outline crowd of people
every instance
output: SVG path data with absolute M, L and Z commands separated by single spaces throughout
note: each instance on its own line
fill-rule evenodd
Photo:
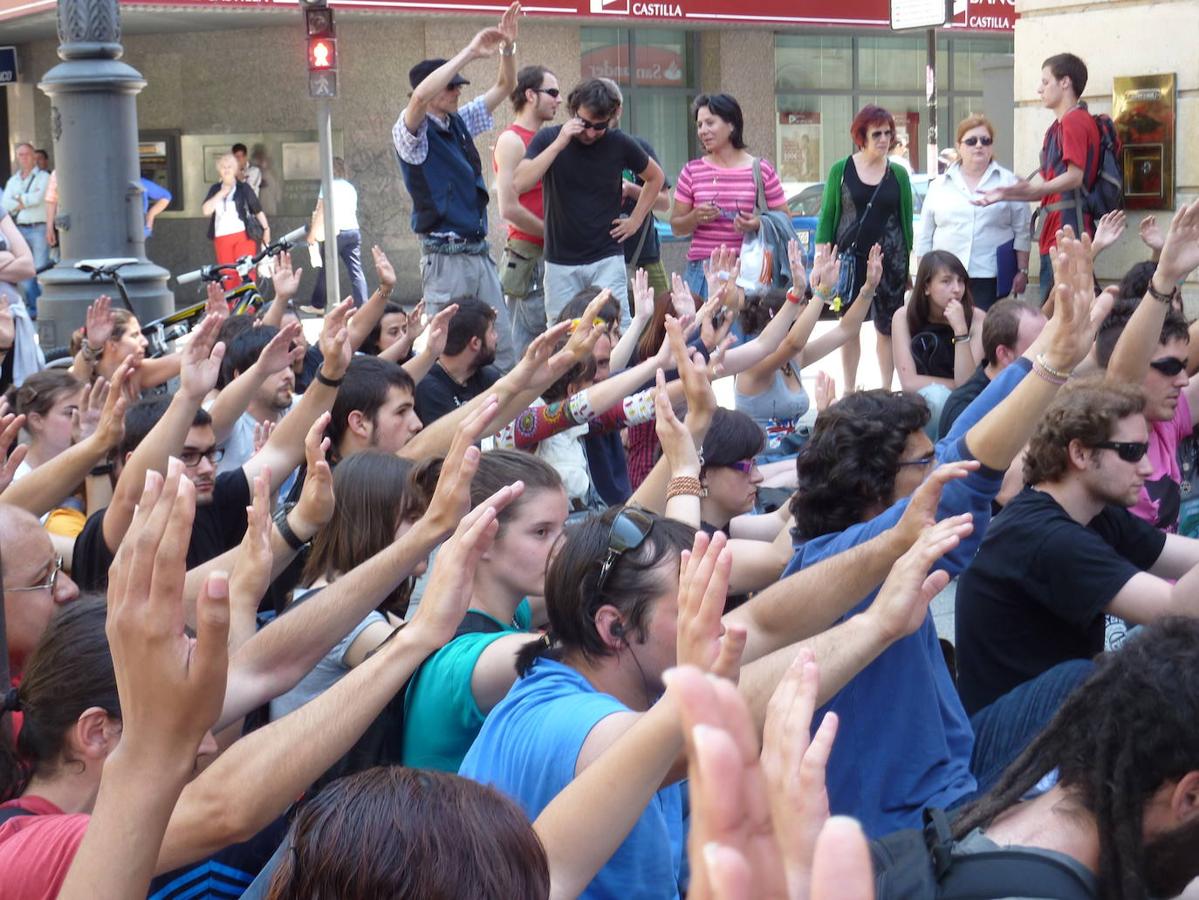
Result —
M 1181 530 L 1198 359 L 1177 287 L 1199 267 L 1199 203 L 1140 227 L 1153 257 L 1102 290 L 1092 261 L 1123 232 L 1123 215 L 1069 219 L 1094 172 L 1081 61 L 1067 54 L 1045 61 L 1042 96 L 1056 114 L 1039 181 L 1022 182 L 991 159 L 992 124 L 972 115 L 957 130 L 960 160 L 934 183 L 918 224 L 888 111 L 866 106 L 851 126 L 856 151 L 832 167 L 812 264 L 790 243 L 785 289 L 740 281 L 739 246 L 786 206 L 775 170 L 750 152 L 739 104 L 725 93 L 697 97 L 693 117 L 704 155 L 669 179 L 649 144 L 620 130 L 620 88 L 600 78 L 563 90 L 545 66 L 516 67 L 519 3 L 451 58 L 418 62 L 392 135 L 421 247 L 422 304 L 393 301 L 396 271 L 374 246 L 372 293 L 359 263 L 351 297 L 321 312 L 319 339 L 309 345 L 298 306 L 299 266 L 282 253 L 265 310 L 232 316 L 221 285 L 209 284 L 205 317 L 175 352 L 150 359 L 138 320 L 102 296 L 90 308 L 68 368 L 13 372 L 21 298 L 0 300 L 0 345 L 8 391 L 0 417 L 0 678 L 0 894 L 7 897 L 551 898 L 1177 897 L 1198 874 L 1199 784 L 1199 539 Z M 218 249 L 270 228 L 231 154 L 207 202 Z M 489 196 L 475 140 L 509 101 L 516 120 L 495 142 L 495 184 L 508 235 L 497 267 L 487 241 Z M 822 375 L 810 435 L 802 369 L 839 348 L 846 354 L 841 397 Z M 878 329 L 883 388 L 856 387 L 858 329 L 871 315 Z M 31 277 L 34 263 L 21 221 L 4 220 L 3 278 Z M 1025 301 L 1033 197 L 1043 200 L 1042 305 Z M 664 270 L 651 216 L 657 210 L 692 244 L 684 272 Z M 361 236 L 334 183 L 337 248 L 353 273 Z M 461 106 L 464 66 L 494 56 L 496 84 Z M 929 604 L 956 581 L 954 641 L 939 637 Z M 719 406 L 712 382 L 732 377 L 734 409 Z

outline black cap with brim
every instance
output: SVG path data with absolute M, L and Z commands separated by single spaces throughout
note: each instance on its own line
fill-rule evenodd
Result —
M 410 85 L 414 89 L 430 75 L 448 61 L 442 58 L 425 59 L 411 68 L 409 74 Z M 464 78 L 460 73 L 456 73 L 449 82 L 448 87 L 469 84 L 469 80 Z

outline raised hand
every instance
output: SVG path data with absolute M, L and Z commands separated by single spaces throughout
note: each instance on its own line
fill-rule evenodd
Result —
M 306 474 L 300 497 L 293 511 L 304 535 L 310 537 L 331 520 L 334 512 L 335 500 L 331 470 L 327 458 L 330 440 L 324 433 L 331 419 L 331 413 L 325 412 L 314 421 L 304 439 Z
M 531 341 L 524 354 L 508 375 L 520 391 L 526 389 L 531 385 L 549 385 L 573 366 L 577 360 L 565 350 L 557 351 L 557 344 L 572 328 L 572 321 L 563 321 L 552 326 Z
M 293 320 L 282 326 L 277 333 L 262 350 L 256 364 L 266 378 L 291 366 L 295 359 L 298 348 L 293 346 L 299 339 L 302 332 L 302 325 L 297 321 Z
M 513 43 L 517 40 L 518 26 L 518 20 L 522 10 L 519 0 L 513 2 L 504 12 L 498 24 L 498 29 L 502 33 L 509 44 Z
M 1092 254 L 1095 258 L 1105 249 L 1119 240 L 1126 228 L 1126 217 L 1123 210 L 1118 209 L 1109 212 L 1100 218 L 1096 226 L 1096 232 L 1092 242 Z
M 676 415 L 667 392 L 664 372 L 660 369 L 656 372 L 656 390 L 654 395 L 655 413 L 655 431 L 659 439 L 663 455 L 669 464 L 671 476 L 686 475 L 698 476 L 701 468 L 698 451 L 691 434 Z
M 381 248 L 377 245 L 372 245 L 371 252 L 380 289 L 390 292 L 394 287 L 397 279 L 394 268 Z
M 736 681 L 739 674 L 741 656 L 745 645 L 747 634 L 744 628 L 731 625 L 726 628 L 721 619 L 726 601 L 732 558 L 725 534 L 718 532 L 711 537 L 701 530 L 696 531 L 692 550 L 682 552 L 680 565 L 677 630 L 677 660 L 680 665 L 693 665 L 703 671 Z
M 207 315 L 193 331 L 181 354 L 180 390 L 198 405 L 216 385 L 225 351 L 225 344 L 216 340 L 222 319 L 214 315 Z
M 321 369 L 326 378 L 336 381 L 342 378 L 352 359 L 354 352 L 349 340 L 348 323 L 356 311 L 352 297 L 348 297 L 327 312 L 323 319 L 322 328 L 319 338 L 319 347 L 324 359 Z
M 72 443 L 78 443 L 94 433 L 109 389 L 109 384 L 102 376 L 98 376 L 93 382 L 84 384 L 77 407 L 72 410 Z
M 691 354 L 684 340 L 681 324 L 671 316 L 666 316 L 665 326 L 687 405 L 685 424 L 697 446 L 701 446 L 712 420 L 717 404 L 706 364 L 700 355 L 698 360 Z
M 831 244 L 816 244 L 814 251 L 813 265 L 810 282 L 814 293 L 819 295 L 823 299 L 830 299 L 837 284 L 839 272 L 839 262 Z
M 807 273 L 803 261 L 803 255 L 797 240 L 792 239 L 788 241 L 787 249 L 788 261 L 792 282 L 791 291 L 802 297 L 808 285 Z
M 476 444 L 488 430 L 498 410 L 498 399 L 493 395 L 487 398 L 481 406 L 462 420 L 442 463 L 437 482 L 421 522 L 431 527 L 435 535 L 439 537 L 450 533 L 470 510 L 471 483 L 478 468 L 481 453 Z
M 285 303 L 295 297 L 298 292 L 303 268 L 298 264 L 294 264 L 289 250 L 278 254 L 276 258 L 276 267 L 272 281 L 274 287 L 275 301 Z
M 87 343 L 92 350 L 98 353 L 102 350 L 104 345 L 111 337 L 114 326 L 114 321 L 111 305 L 111 298 L 107 295 L 102 294 L 88 306 L 85 318 L 85 328 L 84 332 Z
M 269 467 L 264 467 L 254 479 L 252 505 L 247 508 L 247 529 L 239 546 L 235 564 L 229 579 L 229 594 L 231 603 L 248 616 L 253 616 L 270 583 L 273 564 L 273 554 L 271 548 L 271 531 L 272 527 Z
M 494 56 L 511 41 L 499 27 L 490 27 L 481 30 L 473 37 L 468 47 L 473 57 L 478 58 L 489 58 Z
M 428 324 L 425 318 L 426 303 L 423 297 L 416 305 L 408 316 L 408 325 L 406 335 L 410 343 L 416 340 L 424 331 Z M 457 304 L 452 305 L 457 310 Z
M 125 412 L 132 401 L 128 386 L 133 381 L 134 365 L 132 357 L 128 355 L 115 371 L 106 391 L 94 426 L 93 435 L 101 446 L 114 451 L 124 437 Z
M 1167 285 L 1171 291 L 1175 284 L 1189 275 L 1199 264 L 1199 203 L 1181 205 L 1176 212 L 1165 237 L 1154 278 L 1155 286 L 1164 291 Z
M 671 297 L 673 314 L 678 317 L 697 313 L 697 301 L 685 283 L 680 274 L 676 272 L 671 274 Z
M 713 250 L 709 258 L 704 265 L 704 273 L 707 286 L 707 296 L 711 298 L 717 295 L 730 283 L 735 283 L 739 270 L 738 251 L 723 244 Z
M 1100 326 L 1110 311 L 1114 297 L 1105 291 L 1097 298 L 1094 293 L 1094 278 L 1090 239 L 1085 233 L 1080 241 L 1073 238 L 1069 227 L 1058 233 L 1053 297 L 1054 309 L 1052 318 L 1039 337 L 1040 343 L 1034 342 L 1034 347 L 1043 346 L 1047 365 L 1057 370 L 1070 372 L 1088 355 Z M 1159 263 L 1158 274 L 1163 273 Z
M 644 268 L 638 268 L 633 279 L 634 317 L 648 322 L 653 316 L 655 300 L 654 290 L 649 284 L 648 274 Z
M 965 477 L 979 468 L 980 464 L 972 459 L 939 465 L 913 492 L 899 520 L 893 528 L 904 550 L 915 544 L 924 530 L 937 523 L 937 512 L 944 486 L 951 482 Z M 960 525 L 971 522 L 969 515 L 960 515 L 946 521 L 955 521 Z M 959 535 L 964 538 L 970 532 L 966 530 Z
M 11 483 L 17 470 L 23 461 L 29 449 L 28 444 L 18 443 L 14 449 L 13 445 L 25 423 L 26 417 L 21 415 L 6 414 L 0 416 L 0 475 L 0 495 Z
M 1152 251 L 1161 252 L 1165 239 L 1155 215 L 1147 215 L 1140 223 L 1138 230 L 1140 238 Z
M 276 422 L 269 419 L 255 424 L 253 436 L 253 454 L 257 454 L 267 443 L 276 426 Z
M 817 371 L 816 382 L 814 390 L 814 400 L 818 412 L 822 412 L 832 405 L 836 397 L 836 385 L 834 379 L 824 371 Z
M 196 602 L 196 638 L 187 637 L 184 627 L 183 587 L 195 505 L 195 490 L 179 459 L 170 459 L 165 480 L 155 471 L 147 471 L 145 488 L 110 571 L 106 628 L 121 705 L 122 738 L 113 755 L 129 756 L 160 767 L 175 767 L 183 778 L 191 773 L 199 744 L 218 717 L 224 700 L 228 661 L 229 602 L 227 577 L 222 572 L 209 575 Z
M 883 274 L 883 255 L 881 245 L 876 243 L 871 248 L 868 254 L 867 261 L 866 278 L 862 290 L 876 291 Z M 839 261 L 836 265 L 839 273 Z
M 957 547 L 963 537 L 968 536 L 973 530 L 972 522 L 961 522 L 961 516 L 946 519 L 924 529 L 919 538 L 895 563 L 871 606 L 861 614 L 876 622 L 882 635 L 891 641 L 913 634 L 921 625 L 928 613 L 928 607 L 932 600 L 949 582 L 949 574 L 942 569 L 929 573 L 930 568 L 945 554 Z
M 429 335 L 426 342 L 426 351 L 437 358 L 444 352 L 448 336 L 448 329 L 451 321 L 458 309 L 458 304 L 450 304 L 432 318 L 429 327 Z

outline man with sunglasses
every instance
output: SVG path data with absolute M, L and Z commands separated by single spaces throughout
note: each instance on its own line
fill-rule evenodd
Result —
M 515 170 L 514 187 L 519 193 L 531 189 L 539 180 L 543 184 L 545 215 L 545 307 L 548 320 L 556 320 L 563 307 L 582 290 L 592 287 L 609 289 L 620 304 L 622 323 L 628 325 L 628 293 L 623 242 L 638 235 L 666 179 L 662 170 L 634 138 L 610 126 L 622 99 L 603 79 L 591 79 L 578 84 L 567 97 L 571 119 L 562 126 L 542 129 L 531 141 L 524 157 Z M 644 182 L 633 211 L 621 219 L 624 174 L 627 169 Z
M 972 717 L 989 705 L 1002 706 L 1009 692 L 1055 666 L 1070 665 L 1085 673 L 1092 658 L 1104 649 L 1105 615 L 1115 615 L 1132 624 L 1144 624 L 1168 615 L 1199 615 L 1199 541 L 1162 532 L 1129 512 L 1151 472 L 1146 398 L 1137 386 L 1103 381 L 1096 375 L 1068 386 L 1044 415 L 1032 437 L 1024 459 L 1025 488 L 993 522 L 969 568 L 961 576 L 957 591 L 956 637 L 959 693 Z
M 516 41 L 520 2 L 511 3 L 496 27 L 483 29 L 451 59 L 426 59 L 412 67 L 408 75 L 413 91 L 410 100 L 393 127 L 392 136 L 406 187 L 414 203 L 410 224 L 422 242 L 421 269 L 423 297 L 430 316 L 460 297 L 474 296 L 496 310 L 499 339 L 496 363 L 505 372 L 515 364 L 508 313 L 487 238 L 487 206 L 489 195 L 474 138 L 494 127 L 493 113 L 509 95 L 516 83 Z M 471 61 L 498 56 L 500 60 L 497 82 L 479 97 L 459 109 L 461 86 L 471 83 L 459 73 Z
M 515 120 L 497 139 L 493 157 L 500 214 L 508 224 L 505 250 L 500 262 L 499 277 L 512 322 L 512 338 L 517 353 L 523 354 L 529 343 L 547 328 L 544 300 L 544 211 L 542 186 L 539 181 L 530 189 L 518 194 L 513 185 L 514 172 L 538 130 L 555 117 L 561 102 L 559 85 L 555 75 L 546 66 L 532 65 L 519 70 L 511 97 Z

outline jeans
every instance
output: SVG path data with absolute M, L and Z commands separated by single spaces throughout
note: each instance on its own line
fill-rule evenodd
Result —
M 707 283 L 703 268 L 704 260 L 688 260 L 683 275 L 683 279 L 688 288 L 702 301 L 707 301 Z
M 563 309 L 580 291 L 589 288 L 609 289 L 620 306 L 622 331 L 627 329 L 631 320 L 628 310 L 628 280 L 623 253 L 590 263 L 578 265 L 563 265 L 546 261 L 544 265 L 544 290 L 547 321 L 555 322 Z
M 359 229 L 340 231 L 337 236 L 337 252 L 348 273 L 355 305 L 360 307 L 366 300 L 368 295 L 361 257 L 361 239 Z M 318 267 L 310 305 L 319 309 L 325 308 L 326 294 L 325 266 Z
M 939 426 L 942 410 L 951 392 L 947 386 L 938 383 L 934 383 L 925 386 L 917 392 L 924 400 L 930 412 L 929 420 L 924 429 L 927 436 L 935 443 L 939 432 Z
M 522 356 L 531 342 L 546 330 L 548 324 L 546 316 L 544 288 L 544 263 L 539 260 L 528 293 L 525 297 L 514 297 L 505 295 L 505 301 L 510 315 L 512 326 L 512 341 L 517 355 Z
M 35 268 L 39 269 L 48 264 L 50 260 L 49 252 L 50 248 L 46 236 L 46 223 L 38 223 L 29 225 L 19 225 L 18 228 L 28 244 L 32 253 Z M 37 316 L 37 301 L 41 293 L 36 274 L 35 276 L 20 282 L 20 287 L 24 294 L 26 305 L 30 318 L 36 320 Z
M 970 767 L 978 783 L 978 794 L 983 794 L 991 788 L 1005 769 L 1019 756 L 1055 715 L 1069 694 L 1095 670 L 1091 660 L 1069 660 L 1054 667 L 1014 689 L 974 714 L 969 721 L 976 737 Z

